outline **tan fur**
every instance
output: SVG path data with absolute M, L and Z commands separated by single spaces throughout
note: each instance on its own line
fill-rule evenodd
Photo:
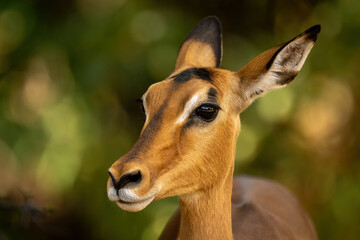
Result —
M 114 180 L 118 181 L 124 174 L 134 171 L 140 171 L 142 177 L 140 182 L 128 184 L 123 188 L 127 191 L 123 196 L 132 199 L 145 199 L 149 196 L 156 200 L 173 196 L 179 196 L 180 210 L 170 221 L 161 238 L 166 239 L 251 239 L 316 239 L 316 235 L 310 221 L 293 196 L 281 186 L 273 182 L 249 177 L 235 177 L 233 182 L 234 161 L 236 140 L 240 131 L 240 121 L 239 114 L 259 95 L 268 90 L 281 87 L 289 82 L 287 77 L 297 73 L 294 69 L 300 68 L 314 42 L 314 32 L 301 35 L 297 38 L 283 51 L 276 55 L 281 46 L 268 50 L 237 72 L 215 68 L 222 54 L 215 54 L 219 49 L 213 49 L 216 44 L 211 45 L 197 40 L 204 34 L 211 36 L 219 30 L 216 19 L 207 19 L 201 23 L 188 37 L 181 47 L 176 65 L 176 71 L 163 81 L 153 84 L 143 96 L 144 105 L 147 118 L 138 141 L 130 151 L 114 163 L 109 170 L 114 178 L 108 181 L 108 195 L 122 208 L 129 211 L 137 211 L 143 209 L 148 203 L 138 205 L 131 203 L 121 203 L 122 199 L 110 194 Z M 188 102 L 193 98 L 197 107 L 207 101 L 208 93 L 211 88 L 217 91 L 216 98 L 217 104 L 221 107 L 215 120 L 206 122 L 190 114 L 184 114 Z M 197 75 L 181 82 L 176 82 L 173 78 L 190 67 L 202 68 L 212 77 L 206 81 Z M 276 56 L 274 63 L 270 68 L 266 68 L 267 63 Z M 270 71 L 281 71 L 282 75 L 275 75 Z M 186 116 L 185 121 L 179 121 L 179 116 Z M 196 122 L 191 125 L 191 120 Z
M 197 40 L 193 40 L 189 41 L 184 43 L 179 53 L 175 67 L 175 69 L 179 69 L 181 67 L 196 67 L 200 66 L 205 67 L 210 67 L 215 65 L 216 61 L 214 57 L 213 51 L 210 46 L 209 44 L 196 41 Z
M 280 239 L 293 240 L 298 239 L 317 239 L 315 231 L 310 219 L 308 217 L 292 194 L 282 186 L 277 183 L 270 180 L 245 176 L 235 176 L 233 184 L 233 190 L 231 200 L 232 207 L 231 212 L 233 239 L 251 240 Z M 168 223 L 159 239 L 175 239 L 179 238 L 179 233 L 181 218 L 181 214 L 178 210 Z M 213 237 L 209 239 L 228 239 L 226 238 L 215 238 Z

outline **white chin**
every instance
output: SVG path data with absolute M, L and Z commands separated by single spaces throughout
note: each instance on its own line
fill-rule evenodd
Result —
M 136 212 L 141 210 L 145 208 L 147 206 L 153 201 L 154 197 L 153 195 L 152 197 L 136 202 L 127 202 L 119 200 L 120 201 L 116 201 L 117 205 L 122 209 L 126 211 L 132 212 Z

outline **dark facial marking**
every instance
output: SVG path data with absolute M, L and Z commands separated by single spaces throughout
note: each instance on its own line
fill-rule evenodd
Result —
M 204 127 L 208 125 L 207 122 L 202 121 L 202 120 L 197 118 L 195 112 L 191 113 L 193 114 L 190 114 L 189 118 L 186 123 L 182 126 L 182 135 L 188 129 L 194 126 L 200 127 Z
M 195 111 L 191 113 L 187 122 L 183 125 L 182 132 L 191 127 L 195 125 L 199 127 L 205 127 L 209 124 L 205 121 L 200 119 L 196 116 L 196 109 Z M 218 93 L 216 89 L 214 88 L 210 88 L 208 92 L 208 97 L 205 104 L 203 105 L 208 105 L 217 106 L 215 107 L 219 110 L 221 110 L 221 108 L 222 107 L 218 106 L 218 101 L 216 97 Z
M 136 143 L 135 143 L 133 147 L 126 155 L 124 162 L 128 162 L 138 157 L 139 153 L 146 153 L 148 148 L 151 144 L 150 143 L 152 142 L 156 135 L 159 130 L 163 120 L 164 110 L 168 104 L 164 103 L 160 108 L 154 116 L 153 116 L 148 125 L 143 132 Z
M 210 88 L 208 94 L 209 97 L 216 97 L 218 93 L 216 89 L 214 88 Z
M 201 68 L 190 68 L 172 77 L 173 78 L 175 82 L 180 83 L 188 81 L 193 77 L 197 77 L 203 80 L 210 81 L 211 81 L 211 74 L 208 70 Z
M 217 97 L 218 93 L 216 89 L 214 88 L 210 88 L 208 92 L 207 104 L 208 103 L 218 105 Z

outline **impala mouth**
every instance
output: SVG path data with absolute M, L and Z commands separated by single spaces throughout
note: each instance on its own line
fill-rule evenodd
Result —
M 116 202 L 117 205 L 122 209 L 126 211 L 135 212 L 139 211 L 143 209 L 147 206 L 154 200 L 155 196 L 161 189 L 161 187 L 155 187 L 147 196 L 141 197 L 137 196 L 132 190 L 128 189 L 121 189 L 117 191 L 116 191 L 114 187 L 110 187 L 108 191 L 108 194 L 109 200 Z
M 125 201 L 120 199 L 116 202 L 118 206 L 122 209 L 126 211 L 135 212 L 139 211 L 143 209 L 150 204 L 153 200 L 155 196 L 154 195 L 152 196 L 148 196 L 150 197 L 137 201 L 131 201 L 133 202 Z

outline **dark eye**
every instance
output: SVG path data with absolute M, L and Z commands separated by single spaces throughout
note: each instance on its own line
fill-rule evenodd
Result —
M 216 117 L 218 113 L 219 109 L 219 107 L 211 105 L 203 105 L 196 109 L 196 115 L 202 119 L 203 120 L 208 122 L 213 121 Z
M 145 109 L 143 104 L 141 104 L 141 109 L 143 113 L 145 113 Z
M 137 102 L 141 104 L 141 109 L 143 113 L 145 113 L 145 109 L 144 107 L 143 100 L 141 98 L 137 98 L 139 99 L 136 99 L 136 103 Z

